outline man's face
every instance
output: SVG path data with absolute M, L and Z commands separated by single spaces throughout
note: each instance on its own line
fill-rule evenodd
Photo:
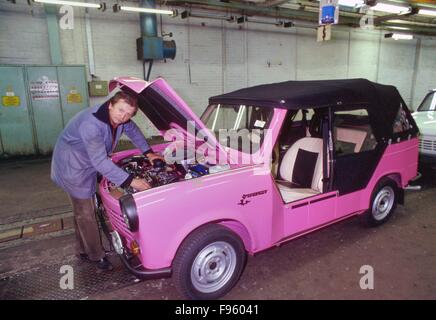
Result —
M 110 121 L 113 126 L 117 126 L 128 121 L 129 120 L 135 115 L 137 108 L 130 105 L 125 101 L 122 99 L 118 101 L 114 104 L 109 104 L 109 113 Z

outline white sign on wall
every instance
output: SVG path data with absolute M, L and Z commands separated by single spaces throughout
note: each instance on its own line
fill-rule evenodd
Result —
M 50 80 L 47 76 L 43 76 L 35 81 L 31 81 L 29 82 L 31 97 L 33 100 L 37 100 L 56 99 L 59 97 L 59 86 L 57 80 Z
M 63 30 L 70 30 L 74 29 L 74 10 L 72 6 L 68 5 L 64 5 L 60 7 L 59 12 L 61 14 L 63 14 L 60 19 L 59 22 L 60 28 Z

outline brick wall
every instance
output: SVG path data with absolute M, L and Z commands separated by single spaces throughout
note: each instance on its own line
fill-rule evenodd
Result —
M 280 28 L 273 26 L 248 23 L 244 26 L 216 20 L 192 18 L 186 19 L 163 17 L 163 33 L 172 32 L 177 45 L 176 60 L 159 61 L 154 63 L 151 78 L 164 77 L 193 109 L 197 114 L 201 114 L 207 105 L 208 97 L 250 85 L 296 79 L 356 78 L 360 77 L 397 86 L 409 107 L 416 107 L 428 89 L 436 86 L 436 38 L 426 37 L 411 41 L 396 41 L 385 39 L 380 31 L 367 31 L 359 29 L 334 29 L 331 42 L 316 43 L 316 32 L 310 29 Z M 126 75 L 143 77 L 142 63 L 136 59 L 136 39 L 140 33 L 138 14 L 114 13 L 109 9 L 105 12 L 90 10 L 92 34 L 96 73 L 101 79 L 108 80 L 115 76 Z M 33 4 L 33 15 L 29 6 L 1 2 L 0 7 L 0 63 L 26 63 L 45 64 L 50 62 L 47 31 L 43 10 Z M 63 59 L 65 64 L 88 64 L 88 59 L 84 13 L 84 9 L 75 9 L 75 26 L 73 30 L 60 30 Z M 137 120 L 144 128 L 146 135 L 157 134 L 145 119 L 138 116 Z M 91 98 L 91 104 L 100 103 L 103 99 Z

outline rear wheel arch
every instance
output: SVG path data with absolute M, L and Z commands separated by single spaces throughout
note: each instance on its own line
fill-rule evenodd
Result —
M 383 177 L 378 181 L 381 181 L 383 179 L 389 179 L 393 181 L 397 184 L 397 188 L 402 188 L 402 178 L 400 173 L 392 173 Z
M 368 210 L 363 214 L 364 223 L 368 226 L 373 227 L 380 225 L 386 222 L 392 215 L 396 208 L 396 206 L 400 199 L 401 191 L 401 186 L 398 185 L 398 181 L 394 180 L 389 175 L 381 178 L 375 185 L 371 193 Z
M 389 181 L 391 181 L 396 184 L 397 199 L 397 203 L 404 205 L 404 191 L 402 183 L 402 177 L 400 173 L 396 172 L 393 173 L 390 173 L 380 178 L 374 186 L 372 192 L 382 183 Z M 372 198 L 369 199 L 370 204 L 371 206 L 371 200 Z

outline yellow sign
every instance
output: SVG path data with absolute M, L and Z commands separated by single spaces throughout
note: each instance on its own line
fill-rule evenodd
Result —
M 78 93 L 71 93 L 67 95 L 67 103 L 70 104 L 77 104 L 82 103 L 82 96 Z
M 2 102 L 3 106 L 8 107 L 16 107 L 20 106 L 20 97 L 18 96 L 2 96 Z

